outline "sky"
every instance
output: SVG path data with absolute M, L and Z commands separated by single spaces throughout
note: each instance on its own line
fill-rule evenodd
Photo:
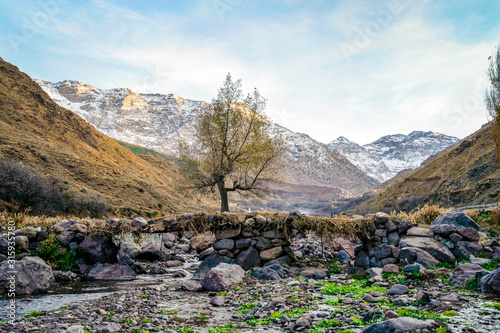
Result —
M 268 101 L 266 113 L 273 121 L 292 130 L 309 134 L 314 139 L 326 143 L 342 136 L 360 144 L 366 144 L 388 134 L 407 134 L 415 130 L 434 131 L 463 138 L 480 128 L 488 119 L 482 98 L 489 84 L 486 72 L 489 60 L 500 40 L 500 2 L 483 0 L 389 0 L 330 0 L 288 1 L 266 0 L 172 0 L 168 1 L 96 0 L 85 1 L 55 0 L 18 1 L 0 0 L 0 57 L 14 64 L 33 78 L 56 82 L 68 79 L 81 81 L 101 89 L 129 88 L 138 93 L 173 93 L 187 99 L 211 101 L 229 71 L 234 79 L 242 79 L 244 91 L 250 92 L 255 86 Z

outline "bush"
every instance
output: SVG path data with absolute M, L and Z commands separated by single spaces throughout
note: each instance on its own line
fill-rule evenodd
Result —
M 53 268 L 58 270 L 67 271 L 73 271 L 77 269 L 76 258 L 74 254 L 69 250 L 61 249 L 58 240 L 52 236 L 42 242 L 42 247 L 35 251 L 35 254 L 41 258 L 49 264 Z
M 429 224 L 433 222 L 435 218 L 436 218 L 440 215 L 448 211 L 449 211 L 449 209 L 441 208 L 437 205 L 433 205 L 425 204 L 424 206 L 419 209 L 415 212 L 415 220 L 418 222 L 423 222 L 427 224 Z

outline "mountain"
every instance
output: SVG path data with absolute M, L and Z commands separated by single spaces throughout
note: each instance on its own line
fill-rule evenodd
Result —
M 196 121 L 208 104 L 202 101 L 187 100 L 172 94 L 137 94 L 128 89 L 117 89 L 103 90 L 75 81 L 65 81 L 54 83 L 38 80 L 35 81 L 50 95 L 55 102 L 75 112 L 104 134 L 119 140 L 143 146 L 166 154 L 177 155 L 179 139 L 191 145 L 194 141 Z M 298 186 L 312 186 L 329 190 L 333 199 L 342 196 L 352 196 L 359 195 L 376 186 L 378 182 L 365 174 L 342 155 L 323 144 L 314 140 L 305 134 L 293 132 L 274 123 L 271 130 L 274 135 L 279 135 L 284 139 L 285 147 L 283 174 L 283 183 L 296 186 L 282 188 L 293 188 L 295 192 Z
M 459 206 L 498 202 L 500 198 L 500 164 L 491 135 L 491 127 L 489 123 L 476 132 L 438 154 L 412 173 L 401 175 L 399 181 L 380 185 L 374 193 L 378 193 L 374 197 L 362 203 L 363 207 L 371 207 L 372 211 L 402 209 L 408 210 L 424 203 L 434 203 L 444 206 Z
M 346 157 L 355 165 L 371 177 L 381 182 L 391 179 L 401 171 L 407 169 L 415 169 L 419 167 L 423 161 L 440 151 L 460 141 L 458 138 L 434 132 L 414 131 L 407 135 L 398 134 L 385 136 L 369 144 L 361 146 L 343 137 L 340 137 L 328 144 L 329 148 L 337 151 Z
M 141 158 L 100 132 L 75 113 L 56 104 L 31 78 L 9 63 L 0 58 L 0 157 L 6 160 L 20 162 L 33 169 L 43 177 L 54 179 L 58 178 L 68 188 L 66 194 L 84 194 L 90 196 L 97 196 L 117 212 L 140 214 L 152 213 L 156 211 L 175 213 L 202 209 L 214 203 L 206 198 L 189 193 L 185 194 L 177 190 L 176 180 L 182 179 L 182 171 L 172 162 L 152 156 Z

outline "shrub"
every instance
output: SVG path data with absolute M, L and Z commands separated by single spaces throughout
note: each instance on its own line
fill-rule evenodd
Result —
M 441 208 L 437 205 L 433 205 L 425 204 L 424 206 L 419 209 L 415 212 L 415 218 L 416 222 L 423 222 L 427 224 L 429 224 L 433 222 L 435 218 L 444 213 L 448 211 L 449 211 L 449 209 Z
M 36 249 L 35 254 L 45 260 L 49 265 L 58 270 L 67 271 L 72 271 L 77 270 L 78 266 L 76 262 L 76 258 L 72 251 L 67 250 L 63 250 L 60 248 L 58 240 L 53 236 L 41 242 L 42 246 L 37 250 Z

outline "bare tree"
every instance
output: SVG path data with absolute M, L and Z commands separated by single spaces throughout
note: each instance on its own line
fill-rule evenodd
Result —
M 497 47 L 493 55 L 489 58 L 490 62 L 489 67 L 487 72 L 490 82 L 491 86 L 487 91 L 485 97 L 485 104 L 487 108 L 492 119 L 492 133 L 496 148 L 496 149 L 500 156 L 500 49 Z
M 221 200 L 221 211 L 229 211 L 228 191 L 253 191 L 262 190 L 261 183 L 276 179 L 279 173 L 278 168 L 281 152 L 281 140 L 272 136 L 269 131 L 271 122 L 262 114 L 267 102 L 256 89 L 243 100 L 241 80 L 233 82 L 229 72 L 222 86 L 218 91 L 217 96 L 201 117 L 198 124 L 198 132 L 194 146 L 197 150 L 182 148 L 187 167 L 190 186 L 199 189 L 218 189 Z

